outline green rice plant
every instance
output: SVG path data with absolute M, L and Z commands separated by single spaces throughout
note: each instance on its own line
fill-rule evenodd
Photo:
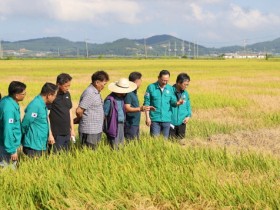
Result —
M 229 152 L 226 147 L 218 149 L 191 146 L 183 147 L 174 142 L 166 141 L 160 138 L 151 138 L 148 134 L 148 129 L 144 124 L 142 116 L 141 127 L 141 141 L 135 141 L 116 151 L 111 150 L 104 137 L 99 147 L 96 151 L 81 148 L 78 141 L 69 153 L 48 156 L 36 159 L 29 159 L 21 156 L 20 166 L 16 171 L 6 168 L 0 170 L 0 209 L 162 209 L 278 209 L 280 205 L 280 198 L 279 161 L 276 157 L 248 152 Z M 73 102 L 73 112 L 77 106 L 81 93 L 90 84 L 92 72 L 102 69 L 108 72 L 110 76 L 109 83 L 115 81 L 121 77 L 127 77 L 131 71 L 140 71 L 143 76 L 142 85 L 138 91 L 139 100 L 142 104 L 147 85 L 156 81 L 160 70 L 167 69 L 171 72 L 170 84 L 174 84 L 177 74 L 185 72 L 191 76 L 191 82 L 188 90 L 190 94 L 193 110 L 193 116 L 187 127 L 187 139 L 194 139 L 201 136 L 204 141 L 210 136 L 216 134 L 228 134 L 241 131 L 253 131 L 264 128 L 278 127 L 280 122 L 279 111 L 279 95 L 280 85 L 279 78 L 280 66 L 276 60 L 198 60 L 173 59 L 137 60 L 126 60 L 120 59 L 110 60 L 85 59 L 81 60 L 0 60 L 0 92 L 6 96 L 8 84 L 13 80 L 19 80 L 27 83 L 27 94 L 25 100 L 20 103 L 22 113 L 27 104 L 37 95 L 45 82 L 55 82 L 56 77 L 59 73 L 66 72 L 72 75 L 71 95 Z M 103 99 L 109 92 L 106 86 L 102 94 Z
M 192 94 L 191 98 L 194 108 L 200 109 L 219 108 L 232 107 L 237 109 L 240 108 L 244 108 L 249 105 L 249 101 L 245 99 L 239 99 L 234 97 L 230 97 L 225 95 L 221 95 L 216 93 L 194 93 L 196 94 Z
M 74 148 L 71 152 L 37 159 L 23 159 L 18 170 L 14 171 L 3 169 L 0 174 L 1 193 L 0 204 L 3 209 L 132 209 L 140 206 L 142 202 L 149 200 L 144 208 L 153 207 L 164 209 L 179 209 L 186 205 L 195 205 L 202 208 L 206 205 L 212 208 L 247 208 L 251 209 L 276 208 L 280 205 L 279 200 L 279 169 L 280 163 L 278 159 L 253 153 L 232 154 L 223 149 L 192 148 L 192 147 L 183 148 L 160 138 L 154 139 L 148 136 L 143 136 L 143 141 L 130 143 L 119 150 L 113 152 L 107 144 L 101 144 L 97 151 Z

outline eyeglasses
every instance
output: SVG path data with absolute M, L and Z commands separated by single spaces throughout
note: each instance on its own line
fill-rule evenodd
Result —
M 26 92 L 22 93 L 17 94 L 19 95 L 26 95 Z

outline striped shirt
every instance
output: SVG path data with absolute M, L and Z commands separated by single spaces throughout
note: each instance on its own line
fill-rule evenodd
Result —
M 97 134 L 102 132 L 104 117 L 103 105 L 103 101 L 99 92 L 92 84 L 88 86 L 88 87 L 82 94 L 80 99 L 79 106 L 80 107 L 85 110 L 79 124 L 79 131 L 80 133 L 91 134 Z

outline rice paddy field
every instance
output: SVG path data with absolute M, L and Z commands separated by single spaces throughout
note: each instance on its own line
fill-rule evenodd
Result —
M 21 158 L 19 167 L 16 171 L 9 168 L 0 169 L 0 209 L 280 209 L 280 60 L 275 59 L 263 60 L 197 60 L 175 59 L 135 60 L 97 60 L 0 60 L 0 92 L 6 96 L 9 83 L 13 80 L 18 80 L 27 84 L 27 94 L 24 101 L 20 103 L 22 115 L 26 106 L 39 92 L 45 82 L 55 82 L 57 75 L 63 72 L 68 73 L 73 77 L 71 88 L 73 107 L 73 114 L 78 104 L 81 93 L 91 83 L 91 75 L 98 70 L 104 70 L 109 73 L 110 79 L 109 83 L 128 76 L 131 71 L 138 71 L 142 73 L 143 81 L 138 93 L 141 104 L 148 84 L 156 81 L 160 70 L 166 69 L 171 72 L 170 84 L 174 84 L 177 74 L 184 72 L 190 74 L 191 80 L 188 90 L 191 98 L 193 116 L 187 127 L 187 134 L 184 143 L 167 141 L 160 138 L 154 139 L 148 135 L 149 130 L 145 125 L 143 115 L 141 121 L 141 141 L 130 143 L 118 151 L 111 151 L 104 138 L 96 152 L 80 148 L 79 142 L 72 146 L 71 152 L 34 159 Z M 102 92 L 103 99 L 109 93 L 107 86 Z

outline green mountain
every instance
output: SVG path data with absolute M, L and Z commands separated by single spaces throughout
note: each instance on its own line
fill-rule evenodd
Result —
M 218 48 L 208 48 L 201 45 L 197 45 L 191 42 L 176 38 L 176 37 L 168 35 L 158 35 L 143 39 L 129 39 L 125 38 L 114 41 L 101 44 L 97 44 L 82 42 L 73 42 L 60 37 L 49 37 L 11 42 L 3 41 L 2 45 L 4 56 L 14 55 L 17 56 L 65 56 L 74 57 L 79 56 L 84 57 L 88 55 L 91 57 L 103 55 L 106 56 L 163 56 L 180 56 L 184 55 L 188 56 L 205 55 L 217 55 L 227 53 L 232 53 L 244 51 L 244 47 L 240 46 L 233 46 Z M 257 53 L 262 52 L 267 52 L 275 54 L 280 54 L 280 38 L 270 41 L 258 43 L 246 46 L 246 52 L 253 52 Z

